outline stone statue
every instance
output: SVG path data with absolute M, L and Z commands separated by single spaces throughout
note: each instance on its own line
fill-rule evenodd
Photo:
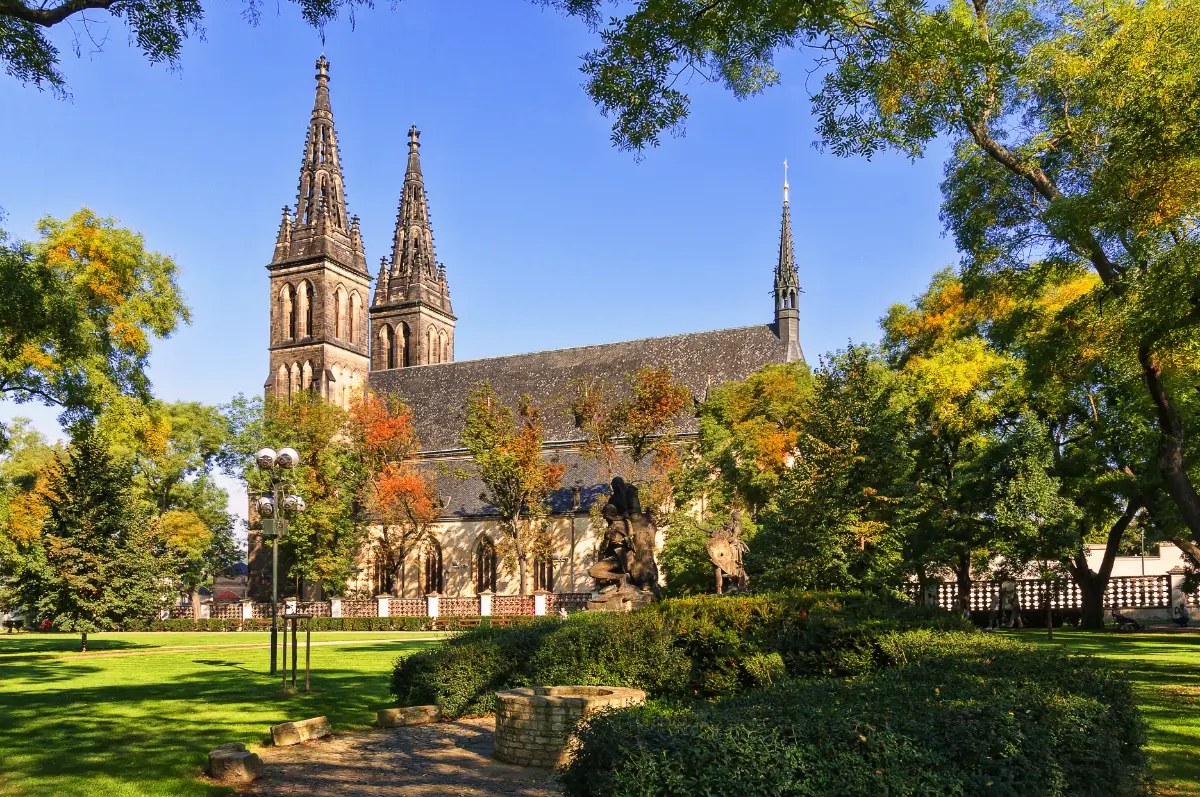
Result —
M 726 581 L 728 580 L 728 592 L 743 592 L 748 589 L 749 581 L 744 565 L 744 555 L 747 547 L 741 536 L 740 511 L 734 510 L 728 522 L 721 529 L 711 530 L 706 549 L 714 566 L 716 593 L 721 595 L 727 590 Z
M 643 606 L 660 597 L 659 576 L 655 555 L 657 531 L 649 512 L 643 511 L 636 487 L 617 477 L 612 480 L 612 494 L 603 511 L 607 526 L 597 561 L 589 570 L 589 574 L 598 581 L 599 594 L 589 602 L 589 608 L 610 611 L 626 611 Z

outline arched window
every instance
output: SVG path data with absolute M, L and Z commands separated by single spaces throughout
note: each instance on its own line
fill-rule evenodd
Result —
M 496 575 L 497 567 L 497 556 L 496 549 L 491 540 L 486 537 L 481 537 L 475 551 L 474 562 L 476 589 L 477 594 L 496 591 L 497 581 Z
M 394 573 L 388 564 L 387 558 L 381 548 L 377 547 L 374 552 L 372 564 L 373 576 L 373 587 L 375 595 L 391 594 L 394 584 Z
M 434 331 L 432 327 L 427 328 L 426 341 L 426 363 L 434 363 L 435 361 L 434 343 L 435 343 Z
M 283 398 L 287 396 L 288 388 L 289 373 L 287 367 L 282 364 L 278 368 L 275 386 L 275 392 L 276 398 Z
M 382 324 L 379 329 L 379 338 L 380 354 L 378 361 L 381 366 L 386 369 L 392 369 L 396 367 L 396 354 L 393 337 L 394 337 L 391 327 L 387 324 Z
M 426 543 L 423 553 L 422 586 L 424 594 L 439 593 L 444 592 L 442 552 L 441 548 L 436 541 L 431 540 Z
M 448 362 L 449 358 L 448 356 L 447 337 L 444 330 L 438 332 L 438 362 Z
M 534 558 L 533 576 L 534 578 L 534 589 L 537 590 L 553 591 L 554 578 L 553 567 L 553 560 L 548 556 L 543 556 L 539 555 Z
M 358 292 L 356 291 L 351 294 L 349 305 L 348 322 L 348 340 L 353 344 L 357 344 L 357 321 L 361 306 L 361 301 Z
M 290 284 L 286 284 L 281 288 L 279 300 L 279 315 L 281 326 L 281 337 L 285 340 L 295 340 L 297 335 L 297 312 L 295 288 Z
M 289 398 L 297 394 L 301 388 L 301 371 L 298 363 L 293 363 L 291 367 L 291 375 L 289 387 Z
M 334 337 L 341 340 L 345 340 L 346 306 L 346 295 L 344 289 L 339 285 L 334 294 Z
M 304 326 L 298 330 L 300 337 L 310 337 L 313 333 L 313 307 L 314 293 L 312 285 L 309 281 L 305 280 L 300 284 L 298 292 L 299 314 Z
M 399 359 L 404 368 L 411 365 L 411 340 L 412 336 L 410 327 L 406 322 L 402 322 L 401 327 L 401 338 L 400 342 L 402 355 Z
M 303 366 L 302 373 L 302 380 L 301 387 L 305 390 L 310 390 L 312 386 L 312 380 L 313 370 L 311 361 L 306 361 Z

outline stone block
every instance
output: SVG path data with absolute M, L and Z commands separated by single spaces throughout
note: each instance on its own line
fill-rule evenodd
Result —
M 429 724 L 441 721 L 440 707 L 434 705 L 402 707 L 385 709 L 378 712 L 377 723 L 380 727 L 397 727 Z
M 217 747 L 208 754 L 207 774 L 214 780 L 224 783 L 248 783 L 254 781 L 262 772 L 263 762 L 257 754 L 248 751 L 244 744 L 234 743 Z
M 322 716 L 305 720 L 285 723 L 270 728 L 275 746 L 286 746 L 298 744 L 302 742 L 323 737 L 332 732 L 327 717 Z

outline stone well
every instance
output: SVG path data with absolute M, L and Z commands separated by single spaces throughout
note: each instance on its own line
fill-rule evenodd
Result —
M 496 692 L 495 758 L 516 765 L 552 768 L 569 760 L 573 734 L 581 718 L 597 710 L 641 704 L 645 701 L 645 691 L 633 688 L 590 686 L 563 686 L 522 688 Z

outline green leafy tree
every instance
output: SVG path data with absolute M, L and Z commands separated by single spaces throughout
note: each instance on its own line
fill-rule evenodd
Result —
M 0 233 L 0 349 L 0 397 L 19 403 L 34 401 L 61 408 L 65 423 L 97 412 L 120 395 L 131 396 L 143 401 L 151 399 L 146 371 L 151 339 L 168 337 L 190 315 L 176 283 L 177 267 L 169 258 L 146 249 L 142 235 L 83 209 L 63 222 L 47 217 L 37 225 L 41 238 L 33 244 L 11 240 Z
M 545 549 L 549 497 L 560 485 L 565 466 L 544 460 L 542 452 L 544 436 L 540 412 L 527 394 L 522 396 L 515 411 L 500 401 L 491 385 L 485 382 L 469 390 L 465 406 L 465 422 L 460 441 L 472 456 L 472 470 L 484 484 L 485 494 L 480 497 L 496 508 L 503 534 L 499 551 L 510 569 L 517 572 L 520 594 L 527 594 L 528 559 Z
M 606 114 L 615 114 L 614 142 L 634 150 L 658 144 L 661 131 L 680 129 L 690 104 L 680 87 L 688 75 L 721 82 L 740 96 L 752 95 L 780 81 L 773 59 L 781 50 L 809 47 L 823 77 L 812 99 L 821 141 L 837 155 L 870 155 L 888 149 L 919 158 L 932 140 L 946 136 L 953 144 L 943 184 L 943 216 L 973 281 L 1006 280 L 1032 269 L 1086 268 L 1098 278 L 1090 298 L 1120 320 L 1112 345 L 1140 372 L 1158 435 L 1156 465 L 1166 494 L 1192 537 L 1200 537 L 1200 497 L 1196 490 L 1196 462 L 1185 433 L 1197 426 L 1196 370 L 1200 321 L 1200 273 L 1195 220 L 1200 191 L 1200 106 L 1192 100 L 1200 68 L 1199 0 L 1055 0 L 978 0 L 928 4 L 918 0 L 865 0 L 847 5 L 815 0 L 707 2 L 700 0 L 641 0 L 602 27 L 602 47 L 583 59 L 589 93 Z M 551 0 L 551 4 L 599 26 L 601 0 Z
M 781 475 L 772 503 L 760 513 L 759 529 L 746 559 L 760 586 L 822 589 L 855 587 L 872 588 L 897 584 L 902 578 L 901 545 L 905 531 L 902 509 L 912 465 L 908 449 L 912 426 L 910 402 L 902 382 L 881 357 L 869 347 L 853 345 L 823 361 L 814 373 L 815 389 L 810 412 L 802 419 L 793 465 Z
M 81 633 L 81 651 L 85 651 L 88 634 L 153 617 L 163 604 L 163 577 L 169 573 L 152 533 L 134 500 L 131 470 L 114 460 L 104 439 L 88 421 L 72 428 L 72 440 L 65 463 L 49 469 L 44 497 L 44 521 L 39 533 L 24 544 L 20 552 L 22 560 L 13 588 L 19 603 L 61 630 Z

